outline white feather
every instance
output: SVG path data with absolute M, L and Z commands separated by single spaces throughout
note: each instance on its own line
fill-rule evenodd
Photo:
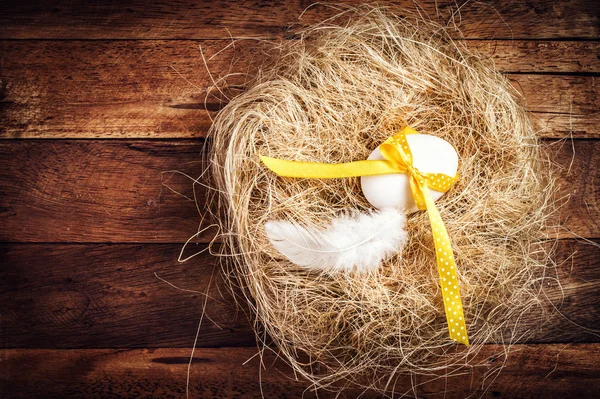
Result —
M 283 255 L 295 264 L 306 268 L 329 271 L 352 271 L 363 272 L 376 269 L 383 259 L 401 251 L 406 241 L 407 235 L 405 228 L 406 217 L 403 211 L 387 209 L 367 214 L 360 214 L 348 216 L 343 216 L 333 220 L 330 226 L 324 230 L 312 229 L 285 221 L 270 221 L 265 224 L 267 236 L 274 247 Z

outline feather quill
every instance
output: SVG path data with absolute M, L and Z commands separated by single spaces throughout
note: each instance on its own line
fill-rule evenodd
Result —
M 405 227 L 406 217 L 403 211 L 388 209 L 365 214 L 358 214 L 342 216 L 333 220 L 330 226 L 325 229 L 318 229 L 303 227 L 295 223 L 284 221 L 270 221 L 265 224 L 266 233 L 272 245 L 283 255 L 296 265 L 306 268 L 330 272 L 335 271 L 349 271 L 364 272 L 376 269 L 384 258 L 400 252 L 403 248 L 407 238 Z

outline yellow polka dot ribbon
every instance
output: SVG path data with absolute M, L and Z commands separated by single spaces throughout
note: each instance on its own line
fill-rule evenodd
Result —
M 438 173 L 423 173 L 414 167 L 412 154 L 406 138 L 407 134 L 419 134 L 415 130 L 409 127 L 405 127 L 381 144 L 380 151 L 384 159 L 359 161 L 339 164 L 330 164 L 284 160 L 263 156 L 259 157 L 267 167 L 280 176 L 300 178 L 339 178 L 401 173 L 408 173 L 410 185 L 416 205 L 421 210 L 427 210 L 432 228 L 439 277 L 450 338 L 468 346 L 469 342 L 462 306 L 455 261 L 449 236 L 429 191 L 430 188 L 440 192 L 447 192 L 457 180 L 459 175 L 453 177 Z

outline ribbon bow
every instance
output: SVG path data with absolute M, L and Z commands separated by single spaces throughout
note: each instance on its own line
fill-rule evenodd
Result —
M 429 190 L 430 188 L 442 192 L 447 192 L 458 179 L 458 175 L 453 177 L 439 173 L 423 173 L 413 166 L 413 157 L 406 136 L 419 133 L 410 127 L 405 127 L 380 145 L 380 151 L 385 160 L 368 160 L 337 164 L 291 161 L 262 156 L 260 158 L 267 167 L 280 176 L 286 177 L 309 178 L 339 178 L 400 173 L 408 173 L 411 190 L 418 209 L 427 210 L 432 228 L 438 271 L 449 334 L 450 338 L 462 344 L 469 345 L 458 281 L 455 261 L 449 236 Z

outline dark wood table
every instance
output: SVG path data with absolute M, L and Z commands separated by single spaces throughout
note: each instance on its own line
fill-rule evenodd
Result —
M 202 169 L 202 144 L 212 116 L 226 103 L 228 97 L 213 92 L 205 102 L 206 90 L 213 83 L 200 54 L 204 55 L 214 78 L 251 70 L 252 62 L 260 58 L 261 42 L 252 39 L 232 42 L 232 38 L 262 38 L 267 41 L 292 40 L 299 23 L 314 22 L 336 12 L 328 7 L 313 7 L 297 18 L 310 2 L 302 1 L 86 1 L 73 0 L 0 2 L 0 318 L 0 398 L 99 397 L 185 397 L 188 364 L 200 319 L 204 313 L 189 376 L 190 398 L 314 397 L 304 381 L 295 380 L 290 370 L 268 352 L 260 369 L 256 344 L 244 307 L 238 308 L 224 286 L 218 263 L 206 252 L 183 264 L 176 262 L 183 243 L 198 229 L 199 221 L 189 179 L 174 170 L 196 177 Z M 502 397 L 511 398 L 598 397 L 600 390 L 600 89 L 600 8 L 597 0 L 553 1 L 456 2 L 439 0 L 420 2 L 420 12 L 440 21 L 460 26 L 469 47 L 489 55 L 525 97 L 544 146 L 558 166 L 559 197 L 570 197 L 555 219 L 559 222 L 557 256 L 561 286 L 549 284 L 547 295 L 562 299 L 558 321 L 553 326 L 531 326 L 538 331 L 531 340 L 514 345 L 507 361 L 496 355 L 505 349 L 500 345 L 486 345 L 479 356 L 484 365 L 466 376 L 420 385 L 418 379 L 398 381 L 397 392 L 424 398 Z M 211 237 L 207 232 L 187 249 L 189 254 L 206 247 Z M 243 88 L 234 74 L 223 84 L 232 93 Z M 417 7 L 409 0 L 399 0 L 391 3 L 413 11 Z M 481 383 L 482 372 L 504 369 Z

